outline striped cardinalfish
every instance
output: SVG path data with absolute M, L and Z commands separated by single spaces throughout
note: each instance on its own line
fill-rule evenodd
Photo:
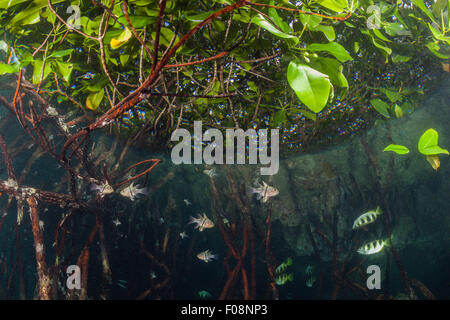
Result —
M 198 218 L 190 217 L 190 220 L 188 224 L 195 224 L 194 228 L 199 230 L 201 232 L 205 229 L 212 228 L 214 227 L 214 223 L 207 217 L 205 213 L 202 214 L 204 215 L 198 215 Z

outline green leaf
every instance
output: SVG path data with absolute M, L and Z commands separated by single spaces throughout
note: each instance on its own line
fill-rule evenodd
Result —
M 334 58 L 329 58 L 319 57 L 319 58 L 311 60 L 311 67 L 329 76 L 330 80 L 333 85 L 348 88 L 348 84 L 347 80 L 342 72 L 343 68 L 342 64 Z
M 205 12 L 191 16 L 186 16 L 186 19 L 193 22 L 201 22 L 205 20 L 207 18 L 214 13 L 216 12 L 214 11 L 207 11 L 209 12 Z
M 0 41 L 0 50 L 5 51 L 3 52 L 8 53 L 9 49 L 8 51 L 8 45 L 5 41 L 1 40 Z
M 160 45 L 168 46 L 174 35 L 174 33 L 171 29 L 165 28 L 161 28 L 160 35 Z M 157 32 L 153 32 L 152 34 L 152 38 L 155 39 L 156 33 Z M 179 41 L 179 37 L 177 35 L 175 38 L 175 43 Z
M 55 61 L 57 72 L 63 77 L 64 81 L 69 82 L 71 73 L 72 73 L 73 69 L 73 65 L 72 63 L 68 63 L 57 61 Z
M 309 28 L 310 30 L 314 30 L 320 23 L 322 20 L 323 19 L 319 16 L 303 14 L 300 14 L 300 21 L 304 26 Z
M 17 73 L 19 70 L 19 66 L 16 64 L 10 65 L 12 64 L 6 64 L 0 63 L 0 75 L 2 75 L 6 73 L 10 74 L 13 73 Z
M 315 113 L 309 111 L 304 109 L 299 108 L 297 109 L 290 109 L 289 112 L 291 114 L 300 114 L 311 120 L 316 121 L 317 116 L 316 115 Z
M 337 12 L 342 12 L 348 5 L 348 4 L 347 0 L 316 0 L 317 3 L 324 7 L 334 11 Z
M 316 31 L 320 31 L 324 34 L 328 41 L 334 41 L 336 37 L 335 34 L 334 28 L 331 26 L 321 25 L 319 25 L 311 30 Z
M 268 9 L 270 19 L 284 32 L 286 33 L 290 33 L 292 31 L 288 23 L 285 22 L 278 14 L 277 10 L 276 10 L 273 8 L 269 8 L 269 11 Z M 270 3 L 271 5 L 275 5 L 274 1 L 271 1 Z
M 0 0 L 0 9 L 5 9 L 10 8 L 16 5 L 30 0 Z
M 48 6 L 48 0 L 34 0 L 28 7 L 16 14 L 10 22 L 10 26 L 25 25 L 34 24 L 40 21 L 40 12 L 43 8 Z M 7 8 L 19 3 L 26 2 L 19 0 L 20 1 L 14 0 L 6 0 L 2 1 L 0 0 L 0 8 L 4 7 Z M 52 4 L 56 4 L 65 1 L 63 0 L 52 0 Z
M 450 37 L 446 37 L 440 30 L 438 30 L 429 23 L 428 22 L 428 26 L 433 35 L 434 38 L 447 43 L 448 44 L 450 44 Z
M 100 104 L 103 98 L 104 94 L 104 89 L 101 89 L 100 91 L 93 93 L 92 93 L 87 97 L 86 102 L 86 107 L 91 110 L 96 110 Z
M 273 34 L 279 38 L 290 39 L 294 40 L 297 45 L 299 41 L 298 37 L 289 34 L 281 31 L 264 18 L 260 13 L 252 18 L 251 22 L 257 25 Z
M 390 118 L 390 115 L 388 110 L 389 106 L 387 103 L 379 99 L 371 99 L 370 101 L 372 106 L 381 114 L 387 118 Z
M 74 50 L 75 49 L 65 49 L 67 50 L 62 50 L 56 51 L 52 53 L 48 56 L 48 58 L 53 57 L 57 58 L 66 56 L 71 54 Z
M 438 146 L 430 146 L 432 147 L 425 148 L 421 153 L 425 154 L 426 155 L 446 154 L 448 155 L 449 153 L 449 151 Z
M 392 151 L 398 154 L 406 154 L 410 152 L 410 150 L 406 147 L 402 145 L 400 145 L 390 144 L 390 145 L 386 147 L 383 151 L 385 152 L 388 151 Z
M 448 59 L 450 58 L 450 54 L 445 54 L 440 52 L 439 53 L 440 47 L 437 43 L 431 42 L 430 42 L 425 45 L 425 46 L 436 56 L 441 59 Z
M 386 54 L 388 56 L 392 54 L 392 49 L 388 48 L 390 47 L 385 46 L 384 42 L 378 39 L 375 39 L 373 35 L 368 31 L 370 30 L 361 30 L 361 33 L 366 34 L 370 39 L 374 46 L 384 51 Z
M 418 146 L 419 152 L 425 155 L 445 154 L 449 154 L 448 150 L 442 148 L 438 146 L 438 135 L 437 131 L 431 128 L 429 129 L 423 133 L 419 140 Z
M 380 88 L 379 90 L 384 93 L 389 100 L 394 103 L 398 101 L 403 99 L 403 96 L 399 93 L 398 92 L 383 88 Z
M 154 17 L 145 16 L 139 15 L 130 15 L 130 19 L 135 29 L 141 28 L 150 25 L 154 24 L 156 22 L 156 18 Z M 124 24 L 125 25 L 129 24 L 128 23 L 125 17 L 123 16 L 118 19 L 119 22 Z
M 122 54 L 121 56 L 120 54 L 120 61 L 122 65 L 122 66 L 126 65 L 129 60 L 130 56 L 131 55 L 126 54 Z
M 286 113 L 284 109 L 282 109 L 280 110 L 274 114 L 273 118 L 271 122 L 271 126 L 276 127 L 277 127 L 282 124 L 286 122 L 287 120 Z
M 317 113 L 321 111 L 325 106 L 329 98 L 332 86 L 328 76 L 306 65 L 302 64 L 297 59 L 290 62 L 287 71 L 287 80 L 301 102 L 305 104 L 310 110 Z
M 393 62 L 395 63 L 408 62 L 411 58 L 411 57 L 399 55 L 400 54 L 393 54 L 392 59 Z
M 326 44 L 314 43 L 307 46 L 306 49 L 310 51 L 324 51 L 329 53 L 336 57 L 336 58 L 342 62 L 348 61 L 349 60 L 353 60 L 352 58 L 342 45 L 339 44 L 335 42 L 331 42 Z
M 33 74 L 32 79 L 32 83 L 36 85 L 38 85 L 41 81 L 45 80 L 48 75 L 51 71 L 51 66 L 49 63 L 45 63 L 44 69 L 43 66 L 42 68 L 44 62 L 41 60 L 35 60 L 33 64 L 34 64 Z
M 387 34 L 391 36 L 396 36 L 411 35 L 411 33 L 410 31 L 405 29 L 402 23 L 388 23 L 384 28 Z
M 15 16 L 10 22 L 12 26 L 21 25 L 19 26 L 34 24 L 38 23 L 40 20 L 40 15 L 39 13 L 40 9 L 32 8 L 33 9 L 29 9 L 22 11 Z
M 258 92 L 258 87 L 256 85 L 253 81 L 248 81 L 247 84 L 250 90 L 256 92 Z
M 434 18 L 431 11 L 427 8 L 423 1 L 424 0 L 411 0 L 413 4 L 417 6 L 419 8 L 434 22 L 435 22 Z
M 372 29 L 373 32 L 375 36 L 376 36 L 380 39 L 384 41 L 391 42 L 393 42 L 387 38 L 377 29 Z
M 437 18 L 440 18 L 441 14 L 441 12 L 443 12 L 447 6 L 448 2 L 448 0 L 436 0 L 434 4 L 433 3 L 432 11 L 433 15 Z
M 404 114 L 402 108 L 396 104 L 395 103 L 394 111 L 397 118 L 399 118 L 403 117 Z

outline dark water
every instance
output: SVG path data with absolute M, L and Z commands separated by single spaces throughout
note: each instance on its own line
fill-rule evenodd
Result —
M 103 240 L 97 232 L 89 246 L 89 259 L 87 263 L 87 299 L 200 299 L 199 291 L 208 291 L 211 300 L 221 297 L 240 299 L 249 296 L 260 299 L 369 299 L 380 297 L 402 299 L 409 297 L 420 299 L 431 298 L 430 294 L 439 299 L 450 299 L 450 234 L 450 162 L 447 155 L 440 156 L 440 168 L 434 171 L 416 147 L 419 136 L 430 127 L 439 132 L 439 146 L 450 149 L 450 111 L 448 107 L 450 82 L 447 78 L 440 88 L 430 94 L 425 105 L 411 115 L 383 123 L 339 146 L 281 159 L 279 172 L 273 176 L 260 176 L 258 165 L 173 165 L 168 154 L 151 154 L 145 148 L 133 147 L 120 167 L 126 167 L 144 159 L 157 158 L 163 160 L 148 174 L 135 182 L 150 189 L 149 194 L 132 201 L 115 192 L 99 200 L 88 182 L 78 183 L 79 200 L 88 204 L 91 209 L 70 209 L 42 202 L 38 207 L 43 226 L 45 257 L 55 290 L 53 298 L 64 299 L 68 297 L 66 267 L 78 264 L 80 255 L 95 225 L 101 218 L 103 229 Z M 4 214 L 0 232 L 0 297 L 8 299 L 33 298 L 37 296 L 37 279 L 35 250 L 28 209 L 25 205 L 22 224 L 17 224 L 17 202 L 13 199 L 9 207 L 7 195 L 3 194 L 0 204 Z M 0 111 L 0 131 L 6 142 L 17 176 L 28 170 L 21 185 L 64 194 L 69 194 L 67 173 L 54 158 L 44 154 L 37 156 L 35 146 L 3 107 Z M 123 143 L 103 132 L 91 136 L 95 146 L 89 154 L 93 162 L 107 152 L 113 150 L 104 160 L 108 168 L 112 168 L 124 147 Z M 247 188 L 263 180 L 280 191 L 265 204 L 247 193 Z M 353 221 L 362 214 L 379 206 L 384 214 L 365 228 L 352 230 Z M 364 243 L 375 240 L 385 240 L 392 234 L 392 245 L 375 254 L 361 255 L 357 251 Z M 215 227 L 200 232 L 188 223 L 190 216 L 196 216 L 202 212 L 214 221 Z M 372 265 L 379 266 L 381 289 L 367 289 L 367 268 Z M 290 257 L 293 262 L 274 278 L 292 274 L 292 280 L 275 286 L 270 273 Z M 406 144 L 413 151 L 404 157 L 381 151 L 390 143 Z M 218 255 L 218 259 L 207 263 L 197 258 L 197 254 L 207 249 Z M 6 167 L 2 160 L 0 180 L 8 180 Z M 214 168 L 218 175 L 210 179 L 202 170 Z M 70 214 L 64 228 L 60 226 L 65 214 Z M 106 272 L 103 263 L 106 255 L 110 272 Z M 270 215 L 270 242 L 267 236 Z M 100 243 L 104 246 L 103 261 Z M 183 231 L 188 237 L 179 237 Z M 61 143 L 55 134 L 56 144 Z M 238 252 L 234 257 L 231 248 Z

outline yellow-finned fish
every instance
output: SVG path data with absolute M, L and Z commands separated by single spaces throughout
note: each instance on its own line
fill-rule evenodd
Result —
M 288 281 L 293 281 L 293 275 L 292 273 L 288 274 L 282 273 L 284 274 L 282 274 L 275 276 L 275 280 L 277 285 L 283 285 Z
M 292 265 L 292 258 L 289 257 L 286 261 L 282 263 L 275 269 L 275 273 L 281 273 L 285 271 L 286 271 L 287 268 Z
M 369 255 L 381 252 L 385 246 L 389 246 L 390 242 L 389 238 L 384 240 L 378 239 L 373 241 L 366 243 L 360 247 L 357 251 L 359 254 L 368 255 Z
M 356 229 L 362 227 L 374 222 L 377 218 L 378 216 L 382 214 L 380 207 L 378 207 L 374 210 L 371 210 L 365 213 L 360 216 L 354 221 L 352 229 Z
M 286 273 L 288 267 L 292 265 L 292 258 L 289 257 L 286 261 L 282 263 L 276 268 L 274 273 L 275 273 L 274 279 L 277 285 L 283 285 L 288 281 L 293 281 L 293 274 L 291 273 Z

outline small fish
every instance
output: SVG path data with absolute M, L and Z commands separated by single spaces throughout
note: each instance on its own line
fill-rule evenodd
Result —
M 355 229 L 362 227 L 374 222 L 377 218 L 378 216 L 382 214 L 380 207 L 377 207 L 375 211 L 373 210 L 367 212 L 363 214 L 356 219 L 355 220 L 352 228 Z
M 312 287 L 316 281 L 316 277 L 314 276 L 310 276 L 312 277 L 307 278 L 305 282 L 306 286 L 308 287 Z
M 185 202 L 186 206 L 189 206 L 193 204 L 187 199 L 182 200 Z
M 199 214 L 197 219 L 191 216 L 190 215 L 190 220 L 188 224 L 192 224 L 193 223 L 195 224 L 194 228 L 199 230 L 201 232 L 205 229 L 212 228 L 214 227 L 214 223 L 207 217 L 205 213 L 203 213 L 203 216 Z
M 288 281 L 293 281 L 293 274 L 291 273 L 289 274 L 281 274 L 277 276 L 275 276 L 275 280 L 277 285 L 283 285 Z
M 126 289 L 126 284 L 128 284 L 128 282 L 124 280 L 118 280 L 117 285 L 121 287 L 122 288 Z
M 185 233 L 187 232 L 182 231 L 184 232 L 182 232 L 179 234 L 182 240 L 183 239 L 190 237 Z
M 287 268 L 292 265 L 292 259 L 289 257 L 286 261 L 282 263 L 275 269 L 275 273 L 281 273 L 285 271 L 286 271 Z
M 121 195 L 128 198 L 132 201 L 134 201 L 137 197 L 140 194 L 147 195 L 148 193 L 147 188 L 143 188 L 139 189 L 139 185 L 134 186 L 134 182 L 120 192 Z
M 198 294 L 200 298 L 207 298 L 211 297 L 211 295 L 208 291 L 202 290 L 203 291 L 199 291 Z
M 382 240 L 378 239 L 364 244 L 356 251 L 359 253 L 365 255 L 369 255 L 381 252 L 385 246 L 388 246 L 388 239 L 384 240 Z
M 99 185 L 92 183 L 91 187 L 91 191 L 97 191 L 98 195 L 101 197 L 106 196 L 104 195 L 110 194 L 114 192 L 114 189 L 107 183 L 109 182 L 103 182 Z
M 305 268 L 305 274 L 311 276 L 313 274 L 314 268 L 313 266 L 309 265 Z
M 249 189 L 250 193 L 256 193 L 257 195 L 257 200 L 261 200 L 263 203 L 267 202 L 270 197 L 278 196 L 279 192 L 275 187 L 268 186 L 263 180 L 263 184 L 255 188 L 250 187 Z
M 211 178 L 213 178 L 217 176 L 217 174 L 215 168 L 214 168 L 207 170 L 203 170 L 203 173 L 210 177 Z
M 226 225 L 228 227 L 230 227 L 231 226 L 230 221 L 226 218 L 224 217 L 222 220 L 225 226 Z
M 116 227 L 120 225 L 121 225 L 121 223 L 119 219 L 117 218 L 113 220 L 112 221 L 112 222 Z
M 151 275 L 151 279 L 155 279 L 156 277 L 156 275 L 154 271 L 152 271 L 150 275 Z
M 212 253 L 209 249 L 207 250 L 206 250 L 197 254 L 197 258 L 207 263 L 213 260 L 218 258 L 217 255 L 213 254 Z
M 163 224 L 165 221 L 163 217 L 160 217 L 159 222 L 161 224 Z

